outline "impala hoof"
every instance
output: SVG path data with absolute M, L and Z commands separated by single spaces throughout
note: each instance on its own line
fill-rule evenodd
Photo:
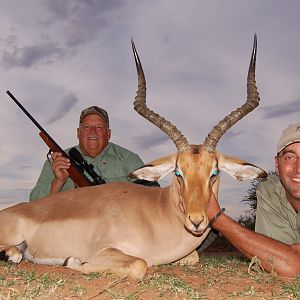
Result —
M 65 266 L 71 268 L 77 267 L 82 265 L 83 264 L 80 260 L 80 259 L 72 257 L 69 257 L 64 261 L 63 266 Z
M 12 247 L 5 250 L 2 250 L 0 253 L 0 260 L 7 261 L 15 263 L 19 263 L 22 259 L 23 257 L 22 252 L 20 252 L 16 247 Z
M 17 253 L 9 257 L 8 261 L 10 261 L 14 263 L 20 263 L 23 257 L 21 253 Z

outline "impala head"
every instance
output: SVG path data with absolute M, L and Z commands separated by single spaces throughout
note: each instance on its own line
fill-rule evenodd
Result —
M 216 151 L 216 147 L 218 142 L 224 133 L 233 125 L 258 106 L 260 100 L 255 81 L 255 67 L 256 61 L 257 39 L 255 34 L 253 49 L 247 79 L 247 100 L 241 107 L 232 112 L 217 124 L 210 132 L 201 145 L 191 145 L 177 128 L 164 118 L 149 109 L 146 105 L 146 81 L 141 63 L 133 41 L 132 46 L 136 64 L 138 77 L 138 86 L 137 95 L 135 98 L 134 107 L 137 112 L 159 128 L 168 135 L 175 145 L 178 151 L 177 153 L 154 161 L 143 167 L 133 172 L 132 176 L 148 180 L 159 180 L 170 172 L 174 172 L 174 177 L 171 190 L 175 196 L 174 198 L 179 209 L 185 220 L 184 224 L 187 230 L 196 235 L 202 234 L 206 229 L 209 223 L 206 212 L 212 192 L 217 196 L 219 184 L 219 171 L 223 170 L 235 178 L 241 180 L 258 178 L 268 176 L 263 170 L 257 167 L 237 158 L 226 156 Z

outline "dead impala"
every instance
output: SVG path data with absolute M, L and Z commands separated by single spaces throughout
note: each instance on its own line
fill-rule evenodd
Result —
M 175 126 L 146 107 L 146 84 L 143 70 L 133 41 L 132 45 L 138 74 L 138 90 L 134 104 L 137 111 L 167 134 L 177 147 L 178 152 L 155 161 L 133 172 L 131 176 L 148 180 L 158 180 L 170 172 L 175 172 L 171 185 L 163 188 L 151 187 L 128 183 L 113 183 L 97 186 L 81 188 L 65 192 L 57 193 L 34 202 L 22 203 L 0 211 L 0 258 L 18 263 L 24 258 L 39 264 L 59 264 L 85 273 L 108 270 L 119 275 L 141 279 L 145 274 L 149 266 L 173 262 L 191 254 L 201 243 L 210 231 L 206 213 L 212 190 L 217 196 L 219 183 L 219 170 L 225 171 L 237 179 L 241 180 L 267 176 L 263 170 L 242 160 L 224 155 L 216 151 L 216 146 L 222 135 L 235 123 L 255 108 L 260 102 L 255 80 L 255 67 L 257 43 L 255 35 L 253 50 L 247 78 L 247 101 L 239 108 L 232 112 L 216 125 L 205 139 L 203 145 L 191 145 Z

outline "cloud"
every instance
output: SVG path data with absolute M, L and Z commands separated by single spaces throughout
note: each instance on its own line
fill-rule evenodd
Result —
M 9 0 L 0 9 L 0 62 L 2 91 L 9 89 L 22 96 L 21 101 L 42 125 L 52 123 L 46 129 L 58 135 L 59 144 L 64 148 L 77 142 L 76 134 L 72 134 L 81 109 L 95 103 L 107 109 L 111 117 L 114 142 L 139 154 L 145 162 L 175 152 L 176 148 L 167 136 L 152 124 L 141 119 L 133 110 L 132 105 L 137 85 L 135 68 L 130 45 L 130 37 L 134 38 L 145 70 L 148 89 L 147 98 L 152 109 L 176 124 L 191 143 L 201 143 L 212 127 L 235 107 L 239 107 L 245 96 L 246 73 L 249 63 L 254 31 L 258 34 L 257 78 L 262 100 L 258 110 L 246 117 L 226 133 L 218 145 L 218 150 L 261 165 L 266 169 L 273 169 L 273 155 L 279 135 L 288 124 L 299 122 L 299 110 L 300 106 L 298 77 L 300 61 L 296 59 L 300 49 L 300 43 L 297 35 L 300 22 L 298 15 L 300 2 L 295 0 L 289 5 L 277 0 L 255 1 L 205 1 L 190 0 L 187 5 L 184 1 L 80 0 L 33 0 L 27 1 Z M 0 179 L 2 188 L 31 188 L 39 176 L 45 157 L 46 147 L 37 135 L 30 120 L 25 119 L 12 103 L 7 103 L 3 94 L 3 104 L 0 113 L 1 126 L 0 167 Z M 230 179 L 226 186 L 223 181 L 220 196 L 226 200 L 225 206 L 228 213 L 240 214 L 239 200 L 246 190 Z
M 4 208 L 15 204 L 21 201 L 27 201 L 28 197 L 29 197 L 30 191 L 29 189 L 1 189 L 0 192 L 0 210 Z
M 3 51 L 1 60 L 3 65 L 5 69 L 10 69 L 18 67 L 25 68 L 30 68 L 40 63 L 45 64 L 50 64 L 55 62 L 64 58 L 67 52 L 57 44 L 52 42 L 42 42 L 31 45 L 25 46 L 18 46 L 16 41 L 10 41 L 10 45 L 11 49 Z
M 265 119 L 271 119 L 289 115 L 293 113 L 298 112 L 300 111 L 300 98 L 298 98 L 288 103 L 284 102 L 281 104 L 265 106 L 266 107 L 261 108 L 261 110 L 263 113 Z
M 113 1 L 109 0 L 94 1 L 80 0 L 65 1 L 55 0 L 48 0 L 44 2 L 49 15 L 48 22 L 56 22 L 57 20 L 62 22 L 65 41 L 68 46 L 75 47 L 81 44 L 83 44 L 93 39 L 97 35 L 105 30 L 108 25 L 114 22 L 118 19 L 115 15 L 123 5 L 124 2 L 117 0 Z
M 59 102 L 59 104 L 56 108 L 53 113 L 46 122 L 47 125 L 51 124 L 60 119 L 64 117 L 72 108 L 78 101 L 77 96 L 72 93 L 71 92 L 69 93 L 64 95 Z
M 26 166 L 21 166 L 17 169 L 22 171 L 32 168 L 32 165 L 24 165 Z
M 137 146 L 141 149 L 147 149 L 155 147 L 160 145 L 166 142 L 170 142 L 170 138 L 165 134 L 161 133 L 157 133 L 157 131 L 155 131 L 150 134 L 142 136 L 138 136 L 134 139 Z
M 245 132 L 242 130 L 237 131 L 233 130 L 228 130 L 230 131 L 227 131 L 224 135 L 222 139 L 226 140 L 234 138 L 239 136 L 243 134 Z

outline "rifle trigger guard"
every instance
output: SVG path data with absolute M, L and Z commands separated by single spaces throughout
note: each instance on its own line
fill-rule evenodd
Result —
M 50 148 L 47 154 L 47 159 L 51 165 L 51 156 L 53 152 L 52 152 Z

